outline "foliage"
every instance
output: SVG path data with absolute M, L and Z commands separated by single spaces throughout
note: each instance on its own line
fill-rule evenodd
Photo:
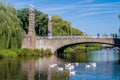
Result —
M 79 35 L 77 36 L 82 36 L 83 34 L 83 32 L 78 29 L 74 28 L 72 28 L 72 35 L 76 36 Z
M 55 15 L 53 16 L 52 17 L 52 26 L 53 24 L 52 32 L 53 30 L 52 35 L 55 36 L 59 36 L 57 35 L 62 36 L 71 36 L 75 34 L 79 35 L 83 35 L 83 32 L 77 29 L 73 28 L 72 27 L 70 22 L 66 20 L 64 20 L 59 16 Z
M 21 21 L 22 22 L 21 26 L 27 34 L 28 32 L 28 26 L 29 22 L 28 19 L 29 13 L 29 9 L 27 8 L 25 8 L 21 10 L 18 10 L 18 17 Z
M 18 15 L 16 9 L 9 4 L 5 4 L 1 2 L 0 3 L 0 48 L 4 48 L 8 49 L 9 48 L 20 48 L 21 46 L 23 35 L 23 31 L 20 25 L 21 22 L 20 21 L 18 17 L 16 16 Z
M 35 26 L 36 34 L 39 35 L 43 36 L 47 36 L 48 30 L 48 15 L 41 12 L 35 9 Z
M 50 49 L 42 50 L 44 49 L 33 49 L 35 50 L 25 48 L 23 49 L 0 49 L 0 58 L 7 58 L 20 57 L 26 57 L 37 56 L 41 57 L 45 56 L 49 56 L 53 54 L 52 53 Z

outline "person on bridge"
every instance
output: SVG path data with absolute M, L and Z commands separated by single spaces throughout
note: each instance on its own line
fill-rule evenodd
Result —
M 99 36 L 99 32 L 97 35 L 97 38 L 99 38 L 100 34 Z

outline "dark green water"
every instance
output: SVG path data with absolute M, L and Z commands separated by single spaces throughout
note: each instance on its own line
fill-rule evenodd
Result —
M 34 59 L 36 58 L 32 58 L 24 59 L 26 58 L 12 59 L 0 59 L 0 80 L 48 80 L 49 74 L 48 75 L 49 67 L 48 69 L 49 64 L 55 63 L 60 64 L 64 64 L 64 62 L 60 59 L 56 58 L 55 56 L 51 56 L 51 57 L 42 58 Z M 62 73 L 62 75 L 55 78 L 53 79 L 56 80 L 57 80 L 56 78 L 60 77 L 59 78 L 63 75 Z M 54 77 L 54 73 L 52 76 Z M 69 80 L 68 77 L 67 80 Z M 58 79 L 58 80 L 62 80 L 60 79 Z M 52 71 L 55 72 L 57 71 Z M 59 74 L 58 72 L 57 74 Z

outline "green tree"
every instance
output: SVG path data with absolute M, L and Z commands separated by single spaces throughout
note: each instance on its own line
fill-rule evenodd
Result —
M 41 12 L 35 9 L 35 26 L 36 34 L 39 35 L 43 36 L 47 36 L 48 28 L 48 15 Z
M 64 32 L 63 36 L 64 35 L 69 36 L 67 35 L 72 35 L 72 31 L 71 24 L 69 21 L 66 20 L 62 22 L 62 28 L 61 28 Z
M 54 15 L 53 17 L 52 15 L 52 35 L 55 36 L 61 35 L 61 32 L 64 32 L 61 30 L 62 22 L 62 18 L 58 16 Z
M 0 2 L 0 48 L 20 48 L 22 43 L 23 33 L 24 33 L 20 25 L 21 23 L 18 17 L 17 18 L 18 14 L 16 10 L 13 6 L 10 5 L 12 4 L 4 3 Z
M 79 35 L 83 35 L 83 32 L 77 29 L 73 28 L 72 27 L 70 22 L 66 20 L 64 20 L 59 16 L 55 15 L 53 16 L 52 17 L 52 27 L 53 25 L 52 32 L 53 30 L 52 35 L 55 36 L 60 36 L 58 35 L 63 36 L 71 36 L 75 34 Z
M 72 28 L 72 31 L 73 35 L 78 35 L 82 36 L 83 34 L 83 32 L 78 29 L 74 28 Z
M 28 18 L 29 14 L 29 8 L 25 8 L 21 10 L 18 10 L 18 17 L 21 21 L 22 22 L 21 27 L 26 31 L 24 32 L 28 33 L 28 28 L 29 24 L 28 26 L 29 22 Z

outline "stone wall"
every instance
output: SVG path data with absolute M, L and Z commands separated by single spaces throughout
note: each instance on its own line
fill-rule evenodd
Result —
M 25 35 L 22 43 L 22 48 L 24 48 L 35 49 L 36 47 L 36 39 L 34 35 L 30 36 L 31 35 Z

